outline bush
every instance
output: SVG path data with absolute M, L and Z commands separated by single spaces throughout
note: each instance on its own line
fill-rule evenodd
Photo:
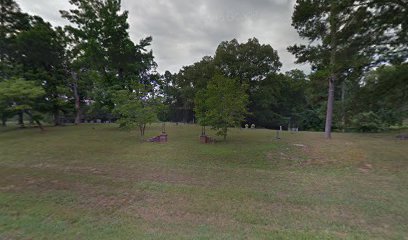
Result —
M 376 132 L 380 131 L 384 129 L 384 126 L 379 116 L 370 110 L 369 112 L 364 112 L 360 113 L 353 118 L 352 123 L 353 127 L 357 130 L 361 132 Z

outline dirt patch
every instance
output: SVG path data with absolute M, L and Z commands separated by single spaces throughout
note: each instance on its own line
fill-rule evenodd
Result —
M 361 165 L 358 169 L 359 171 L 363 173 L 367 173 L 371 171 L 373 169 L 373 165 L 368 163 L 365 163 Z

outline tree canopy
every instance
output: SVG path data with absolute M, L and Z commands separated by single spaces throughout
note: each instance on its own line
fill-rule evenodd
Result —
M 228 127 L 239 127 L 242 122 L 244 121 L 247 110 L 248 97 L 246 93 L 245 85 L 241 85 L 237 80 L 226 77 L 220 74 L 216 74 L 209 82 L 206 89 L 202 90 L 196 97 L 196 109 L 195 109 L 199 123 L 204 126 L 206 125 L 210 126 L 217 131 L 217 135 L 223 136 L 224 140 L 226 140 Z
M 328 81 L 328 96 L 326 114 L 325 137 L 330 139 L 333 122 L 333 115 L 335 103 L 335 91 L 337 83 L 348 80 L 360 80 L 363 73 L 380 62 L 388 61 L 393 62 L 400 62 L 406 60 L 407 47 L 406 21 L 400 18 L 407 12 L 406 5 L 401 1 L 355 0 L 341 1 L 325 0 L 321 1 L 309 0 L 297 0 L 292 19 L 292 24 L 302 38 L 309 40 L 309 45 L 295 45 L 288 48 L 297 58 L 298 63 L 307 62 L 311 63 L 314 69 L 325 74 Z

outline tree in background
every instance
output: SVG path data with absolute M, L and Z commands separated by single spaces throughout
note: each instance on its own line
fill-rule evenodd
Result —
M 281 64 L 277 52 L 269 45 L 260 43 L 256 37 L 240 44 L 236 39 L 220 43 L 213 56 L 205 56 L 199 61 L 183 68 L 176 74 L 166 72 L 163 76 L 157 73 L 153 53 L 149 50 L 152 40 L 150 36 L 135 43 L 129 37 L 128 11 L 121 11 L 121 0 L 69 0 L 73 8 L 60 14 L 72 24 L 62 28 L 53 26 L 39 17 L 22 13 L 15 0 L 2 0 L 0 4 L 0 81 L 7 81 L 28 79 L 44 90 L 44 97 L 38 98 L 30 111 L 12 109 L 4 101 L 0 104 L 2 124 L 17 114 L 20 125 L 24 124 L 23 118 L 31 111 L 53 117 L 54 125 L 59 125 L 61 120 L 73 120 L 77 124 L 84 120 L 113 120 L 124 115 L 119 106 L 132 106 L 133 110 L 160 102 L 167 107 L 161 109 L 158 118 L 162 121 L 194 122 L 196 118 L 202 124 L 207 125 L 209 83 L 222 76 L 229 79 L 234 79 L 244 87 L 247 95 L 248 111 L 245 122 L 263 127 L 274 128 L 290 126 L 313 130 L 325 130 L 328 138 L 332 129 L 345 131 L 360 121 L 375 115 L 383 127 L 401 123 L 407 115 L 406 96 L 406 63 L 408 52 L 406 5 L 402 0 L 353 0 L 345 1 L 323 0 L 298 0 L 293 15 L 293 25 L 302 37 L 310 41 L 308 45 L 295 45 L 288 49 L 297 56 L 297 62 L 310 62 L 314 71 L 308 76 L 298 70 L 280 73 Z M 135 104 L 134 94 L 139 97 L 139 104 Z M 387 63 L 388 67 L 378 67 Z M 329 82 L 329 92 L 326 86 Z
M 210 122 L 208 118 L 209 116 L 209 107 L 207 103 L 208 98 L 208 94 L 207 89 L 201 89 L 195 96 L 195 106 L 194 110 L 197 121 L 197 122 L 202 128 L 201 136 L 205 136 L 206 134 L 206 126 L 209 126 Z
M 204 56 L 202 60 L 191 65 L 183 67 L 177 75 L 176 78 L 176 85 L 175 85 L 178 89 L 177 93 L 179 98 L 176 104 L 176 112 L 178 120 L 176 121 L 189 122 L 194 119 L 194 103 L 196 94 L 200 91 L 206 88 L 208 83 L 213 77 L 215 72 L 215 68 L 213 58 L 208 56 Z
M 325 138 L 331 138 L 335 92 L 336 84 L 351 75 L 356 74 L 361 76 L 363 70 L 373 64 L 383 61 L 400 61 L 407 56 L 408 46 L 405 44 L 407 40 L 407 20 L 402 17 L 406 15 L 406 3 L 398 0 L 387 0 L 383 1 L 375 0 L 362 1 L 358 0 L 343 1 L 327 0 L 320 1 L 298 0 L 295 6 L 295 10 L 292 19 L 292 24 L 298 32 L 301 37 L 311 41 L 308 45 L 296 45 L 288 48 L 297 58 L 298 63 L 307 62 L 311 63 L 315 70 L 321 71 L 328 80 L 328 90 L 325 131 Z
M 158 78 L 155 72 L 156 65 L 152 51 L 147 50 L 153 38 L 149 37 L 141 40 L 138 44 L 134 44 L 131 40 L 128 33 L 129 25 L 127 22 L 128 15 L 128 11 L 121 11 L 121 0 L 96 1 L 72 0 L 70 2 L 75 8 L 68 11 L 61 11 L 62 16 L 70 21 L 74 25 L 65 27 L 70 40 L 71 54 L 71 70 L 73 78 L 72 86 L 76 86 L 76 82 L 82 83 L 85 81 L 91 81 L 93 86 L 89 89 L 82 90 L 82 92 L 87 92 L 88 98 L 94 100 L 91 109 L 95 112 L 105 115 L 109 115 L 114 108 L 114 99 L 117 91 L 123 90 L 132 91 L 133 86 L 137 83 L 143 84 L 150 89 L 154 89 L 157 84 Z M 72 88 L 74 93 L 79 92 L 77 88 Z M 90 79 L 89 75 L 98 77 Z M 87 83 L 82 85 L 89 86 Z
M 65 55 L 64 44 L 59 31 L 53 28 L 50 23 L 45 22 L 42 18 L 35 16 L 30 18 L 30 28 L 17 35 L 16 39 L 17 53 L 16 62 L 22 65 L 22 71 L 18 74 L 26 79 L 31 79 L 38 82 L 43 88 L 46 95 L 45 100 L 42 105 L 43 112 L 51 112 L 54 120 L 54 125 L 61 125 L 60 116 L 61 112 L 66 112 L 69 104 L 64 100 L 68 93 L 68 89 L 64 81 L 67 77 L 63 66 Z
M 58 113 L 67 105 L 63 102 L 62 98 L 65 93 L 63 81 L 64 75 L 62 68 L 62 61 L 64 57 L 64 47 L 58 33 L 58 29 L 54 28 L 40 17 L 22 13 L 17 3 L 12 0 L 5 0 L 0 2 L 1 11 L 0 14 L 0 78 L 7 79 L 29 79 L 35 82 L 44 89 L 46 97 L 37 102 L 37 110 L 44 112 L 52 112 L 54 115 L 55 122 L 57 125 L 59 120 Z M 23 111 L 19 111 L 19 124 L 23 126 Z M 7 121 L 7 116 L 3 118 L 3 122 Z
M 401 125 L 404 119 L 408 118 L 408 63 L 397 65 L 383 66 L 368 73 L 365 77 L 363 84 L 356 91 L 351 100 L 354 104 L 353 115 L 358 115 L 361 113 L 367 113 L 366 117 L 370 111 L 371 115 L 376 115 L 378 120 L 383 126 L 397 125 Z M 355 126 L 359 124 L 359 118 L 353 120 L 353 125 Z
M 281 65 L 277 52 L 269 45 L 260 44 L 257 38 L 253 38 L 244 43 L 240 43 L 235 39 L 229 41 L 225 41 L 219 44 L 214 57 L 206 56 L 202 60 L 191 65 L 183 67 L 175 77 L 175 84 L 172 84 L 175 102 L 174 100 L 173 111 L 174 121 L 191 122 L 194 118 L 195 98 L 200 91 L 205 90 L 209 81 L 215 76 L 215 72 L 218 71 L 226 77 L 237 79 L 240 83 L 248 85 L 247 92 L 249 96 L 249 111 L 254 112 L 258 110 L 254 108 L 260 106 L 255 103 L 256 94 L 260 94 L 262 83 L 268 78 L 272 78 L 278 72 Z M 247 120 L 252 122 L 258 124 L 258 120 L 251 115 Z
M 217 135 L 223 136 L 224 140 L 226 140 L 228 127 L 238 127 L 244 120 L 247 113 L 248 96 L 246 93 L 246 85 L 242 85 L 237 80 L 228 78 L 220 74 L 216 74 L 209 83 L 205 91 L 198 94 L 196 99 L 197 105 L 196 109 L 197 117 L 202 125 L 207 125 L 207 124 L 217 131 Z
M 170 121 L 177 121 L 178 106 L 182 105 L 178 102 L 180 99 L 180 90 L 177 86 L 177 74 L 173 74 L 169 71 L 165 71 L 165 73 L 159 77 L 157 95 L 161 98 L 163 106 L 162 110 L 159 114 L 159 120 L 163 122 Z
M 309 82 L 306 75 L 301 70 L 293 70 L 283 74 L 270 74 L 263 81 L 259 82 L 258 88 L 252 97 L 253 115 L 251 116 L 254 122 L 259 126 L 270 128 L 279 128 L 279 126 L 287 126 L 291 125 L 294 127 L 305 128 L 303 113 L 308 108 L 306 98 L 306 90 L 309 86 Z
M 292 24 L 298 32 L 300 36 L 310 40 L 309 46 L 301 45 L 288 48 L 298 58 L 297 63 L 310 62 L 319 70 L 325 74 L 325 78 L 328 79 L 328 92 L 325 131 L 325 138 L 331 139 L 333 112 L 335 97 L 334 93 L 335 89 L 335 84 L 338 80 L 342 67 L 339 63 L 339 57 L 342 51 L 347 51 L 350 45 L 350 41 L 343 41 L 340 36 L 344 33 L 351 34 L 347 26 L 354 21 L 350 13 L 350 4 L 345 2 L 328 0 L 324 1 L 318 1 L 298 0 L 296 4 L 292 19 Z
M 254 123 L 258 126 L 270 128 L 279 128 L 280 125 L 287 126 L 290 118 L 299 127 L 307 127 L 311 124 L 304 124 L 303 109 L 306 105 L 306 91 L 309 85 L 306 74 L 299 70 L 294 70 L 287 74 L 278 73 L 281 64 L 276 51 L 269 45 L 260 44 L 256 38 L 252 38 L 245 43 L 239 43 L 235 40 L 222 42 L 219 46 L 214 57 L 206 56 L 202 60 L 191 65 L 183 67 L 178 74 L 172 74 L 168 72 L 162 78 L 162 89 L 167 89 L 163 93 L 170 104 L 169 111 L 169 120 L 176 121 L 190 122 L 196 120 L 203 122 L 202 116 L 196 116 L 200 108 L 198 99 L 202 99 L 200 95 L 206 92 L 207 86 L 217 71 L 224 76 L 229 78 L 234 77 L 239 83 L 247 85 L 246 91 L 248 98 L 249 113 L 245 120 L 250 123 Z
M 0 70 L 0 81 L 16 77 L 16 73 L 20 73 L 21 66 L 15 63 L 16 52 L 15 41 L 16 36 L 21 32 L 29 28 L 29 15 L 22 13 L 17 3 L 13 0 L 5 0 L 0 2 Z M 2 125 L 5 126 L 7 120 L 10 116 L 4 110 L 2 113 Z M 22 125 L 24 124 L 23 119 L 23 113 L 19 111 L 19 124 Z
M 262 91 L 262 85 L 268 85 L 263 82 L 278 78 L 275 76 L 278 72 L 282 65 L 279 59 L 277 51 L 267 44 L 261 44 L 257 38 L 252 38 L 244 43 L 240 43 L 235 39 L 228 41 L 221 42 L 217 48 L 214 58 L 214 63 L 216 67 L 225 77 L 238 79 L 240 83 L 249 85 L 247 91 L 249 98 L 249 113 L 260 113 L 264 107 L 256 102 L 265 94 Z M 266 121 L 257 118 L 255 114 L 247 115 L 247 121 L 262 126 Z M 275 111 L 273 114 L 268 116 L 269 119 L 273 121 L 275 118 Z M 276 92 L 280 90 L 272 90 Z M 274 101 L 270 97 L 269 100 Z
M 13 73 L 14 63 L 14 57 L 16 57 L 15 48 L 15 39 L 18 34 L 22 31 L 27 30 L 30 26 L 29 19 L 29 15 L 22 13 L 17 3 L 13 0 L 2 0 L 0 3 L 0 68 L 0 78 L 8 78 L 12 77 Z
M 27 81 L 23 79 L 19 78 L 13 78 L 11 79 L 7 79 L 0 82 L 0 115 L 6 115 L 9 117 L 16 114 L 21 113 L 26 113 L 32 120 L 36 122 L 41 129 L 43 129 L 40 120 L 40 115 L 34 113 L 37 101 L 44 97 L 45 93 L 42 87 L 37 85 L 34 81 Z M 5 121 L 3 121 L 3 125 L 5 125 Z
M 146 127 L 146 125 L 151 123 L 157 120 L 157 116 L 161 109 L 160 101 L 150 95 L 144 90 L 141 84 L 139 90 L 130 91 L 124 90 L 120 90 L 115 93 L 114 103 L 115 105 L 114 112 L 118 117 L 118 122 L 121 128 L 132 129 L 136 127 L 139 128 L 140 134 L 143 138 Z
M 219 71 L 227 77 L 230 78 L 236 78 L 242 83 L 248 84 L 250 88 L 248 90 L 253 91 L 257 84 L 259 82 L 266 78 L 270 74 L 277 73 L 282 65 L 279 59 L 278 53 L 270 45 L 260 44 L 257 38 L 253 38 L 244 43 L 240 43 L 235 39 L 228 41 L 221 42 L 216 51 L 214 59 L 214 63 Z

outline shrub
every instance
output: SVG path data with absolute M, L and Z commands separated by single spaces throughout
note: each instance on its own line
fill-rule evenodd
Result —
M 371 111 L 367 112 L 364 112 L 360 113 L 353 118 L 352 123 L 353 127 L 357 130 L 361 132 L 375 132 L 380 131 L 384 129 L 384 126 L 379 116 L 375 113 Z

